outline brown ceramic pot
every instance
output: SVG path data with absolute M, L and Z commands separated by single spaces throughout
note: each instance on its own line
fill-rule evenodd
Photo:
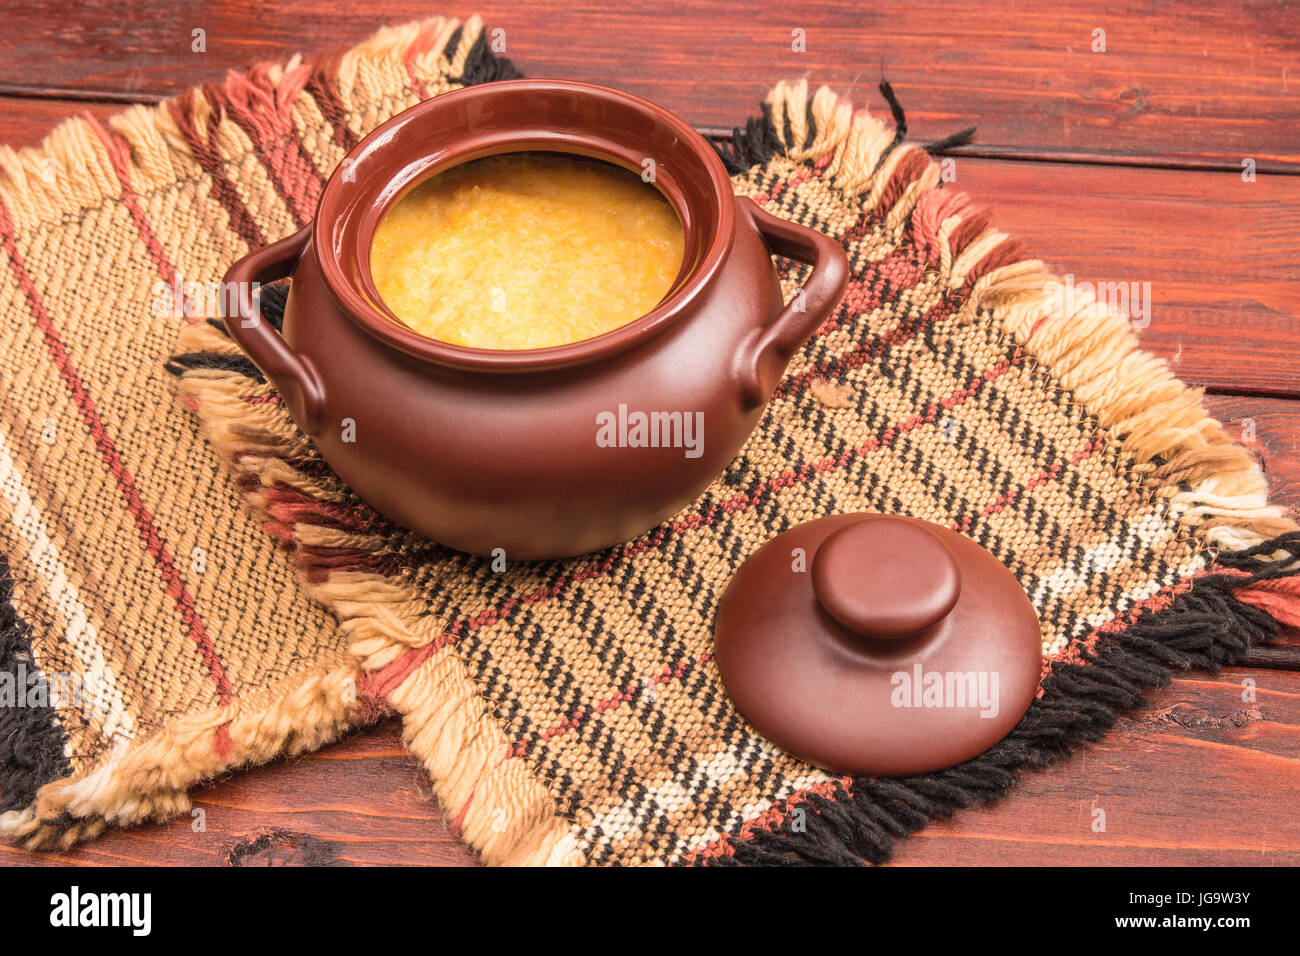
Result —
M 368 503 L 397 522 L 458 550 L 530 560 L 579 554 L 623 542 L 656 525 L 690 502 L 725 468 L 755 425 L 789 358 L 837 305 L 847 282 L 847 258 L 837 242 L 807 228 L 774 217 L 734 195 L 724 166 L 706 141 L 679 118 L 637 97 L 584 83 L 513 79 L 447 93 L 413 107 L 376 129 L 349 154 L 324 188 L 315 219 L 303 231 L 240 259 L 224 277 L 239 289 L 239 314 L 225 317 L 232 336 L 283 395 L 293 417 L 340 476 Z M 374 229 L 391 204 L 416 185 L 450 166 L 493 154 L 541 149 L 602 159 L 641 173 L 653 159 L 656 184 L 677 211 L 685 231 L 685 262 L 672 290 L 654 310 L 624 327 L 579 343 L 526 351 L 481 350 L 439 342 L 418 334 L 392 316 L 375 289 L 368 261 Z M 293 276 L 281 334 L 260 318 L 251 286 Z M 788 308 L 783 303 L 771 253 L 812 265 L 811 276 Z M 638 431 L 639 412 L 652 427 Z

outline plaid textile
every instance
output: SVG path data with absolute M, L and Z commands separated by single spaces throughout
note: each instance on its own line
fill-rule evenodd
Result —
M 59 128 L 46 150 L 76 160 L 74 186 L 38 182 L 39 156 L 1 155 L 0 230 L 5 252 L 0 508 L 14 594 L 0 666 L 107 684 L 107 707 L 32 708 L 12 719 L 23 745 L 5 756 L 3 829 L 34 847 L 72 842 L 102 828 L 182 811 L 187 786 L 227 767 L 319 745 L 383 709 L 394 708 L 461 834 L 491 863 L 645 863 L 884 859 L 893 838 L 1008 787 L 1015 772 L 1098 734 L 1171 666 L 1215 666 L 1277 626 L 1258 595 L 1292 601 L 1295 524 L 1265 501 L 1261 472 L 1158 361 L 1138 351 L 1124 319 L 1089 306 L 1067 316 L 1052 309 L 1049 274 L 940 177 L 925 151 L 831 94 L 782 83 L 726 153 L 737 193 L 842 240 L 854 274 L 842 305 L 794 360 L 751 441 L 703 496 L 664 525 L 621 547 L 567 561 L 511 565 L 504 573 L 390 525 L 334 477 L 188 281 L 212 282 L 243 253 L 309 221 L 325 178 L 366 131 L 424 96 L 517 73 L 486 50 L 479 20 L 436 20 L 386 31 L 343 57 L 257 69 L 101 126 L 85 119 Z M 902 512 L 954 527 L 999 555 L 1026 587 L 1043 622 L 1044 690 L 1019 729 L 991 752 L 952 771 L 900 781 L 834 778 L 787 756 L 754 734 L 727 701 L 711 658 L 713 610 L 733 570 L 765 539 L 821 514 L 863 510 Z M 159 286 L 186 291 L 189 317 L 145 316 Z M 168 392 L 163 355 L 224 470 Z M 806 270 L 782 263 L 782 285 L 792 294 Z M 265 296 L 272 322 L 283 308 L 283 288 Z

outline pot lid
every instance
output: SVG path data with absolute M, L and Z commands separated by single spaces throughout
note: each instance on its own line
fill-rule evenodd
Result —
M 837 774 L 902 776 L 941 770 L 976 756 L 1006 736 L 1034 700 L 1041 672 L 1041 632 L 1034 608 L 1013 574 L 985 549 L 952 530 L 910 517 L 866 513 L 830 516 L 805 523 L 766 542 L 738 569 L 721 601 L 715 623 L 715 652 L 722 679 L 735 705 L 759 733 L 797 757 Z

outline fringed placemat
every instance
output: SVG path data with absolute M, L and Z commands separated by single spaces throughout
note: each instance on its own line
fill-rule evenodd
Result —
M 334 477 L 200 299 L 189 321 L 150 318 L 141 304 L 151 284 L 178 275 L 209 283 L 249 248 L 290 233 L 310 218 L 325 176 L 364 132 L 424 95 L 515 72 L 484 49 L 480 24 L 437 21 L 386 32 L 339 60 L 261 69 L 107 124 L 61 127 L 45 155 L 78 156 L 76 185 L 44 186 L 35 175 L 42 155 L 2 156 L 0 228 L 8 258 L 6 350 L 6 430 L 0 467 L 14 595 L 0 664 L 52 674 L 112 673 L 115 709 L 94 719 L 47 709 L 0 727 L 26 774 L 3 777 L 6 832 L 34 847 L 68 842 L 102 827 L 180 812 L 186 786 L 224 768 L 319 744 L 374 713 L 394 709 L 459 833 L 491 863 L 704 863 L 884 860 L 895 840 L 954 810 L 997 798 L 1022 772 L 1095 738 L 1174 668 L 1216 668 L 1296 616 L 1300 531 L 1267 497 L 1261 471 L 1158 360 L 1140 351 L 1126 319 L 1081 299 L 1067 310 L 1050 274 L 941 177 L 926 151 L 828 91 L 780 84 L 727 152 L 736 192 L 843 241 L 854 273 L 844 303 L 795 359 L 756 432 L 722 477 L 672 520 L 624 546 L 568 561 L 493 567 L 393 527 Z M 712 614 L 731 573 L 753 549 L 776 533 L 822 514 L 866 510 L 901 511 L 968 533 L 1012 567 L 1042 618 L 1045 681 L 1039 698 L 1013 734 L 981 757 L 944 772 L 899 780 L 833 777 L 792 759 L 756 736 L 728 703 L 711 657 Z M 195 428 L 166 404 L 160 354 L 180 327 L 168 370 L 216 455 L 196 445 Z M 805 270 L 783 263 L 782 283 L 793 294 Z M 272 322 L 283 308 L 283 289 L 263 301 Z M 55 443 L 43 441 L 45 419 L 55 418 Z M 336 630 L 304 594 L 338 618 Z
M 172 816 L 189 809 L 188 787 L 230 768 L 318 747 L 379 712 L 373 699 L 357 693 L 358 667 L 332 614 L 304 596 L 273 537 L 265 535 L 176 397 L 166 363 L 181 327 L 212 314 L 215 284 L 232 261 L 310 218 L 323 180 L 363 133 L 425 97 L 514 72 L 488 55 L 480 21 L 435 20 L 383 31 L 342 56 L 258 68 L 191 91 L 158 108 L 131 108 L 106 124 L 82 117 L 59 125 L 39 150 L 0 151 L 0 552 L 0 779 L 0 829 L 30 846 L 66 846 L 104 827 Z

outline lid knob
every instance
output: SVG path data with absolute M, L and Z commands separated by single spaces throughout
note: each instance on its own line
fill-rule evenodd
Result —
M 826 538 L 813 557 L 811 569 L 812 587 L 819 603 L 835 620 L 858 635 L 876 641 L 898 641 L 938 625 L 956 605 L 961 592 L 961 574 L 956 559 L 941 539 L 920 522 L 884 515 L 872 515 L 838 529 Z

